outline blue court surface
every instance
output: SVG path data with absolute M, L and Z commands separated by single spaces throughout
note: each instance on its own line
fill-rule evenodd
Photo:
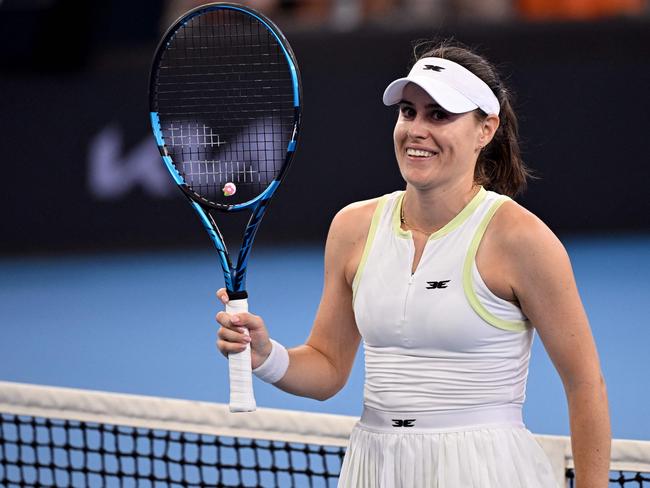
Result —
M 153 253 L 0 259 L 0 380 L 220 402 L 228 402 L 227 361 L 215 350 L 216 324 L 214 317 L 219 307 L 213 292 L 222 285 L 222 275 L 216 258 L 207 244 L 205 250 Z M 599 349 L 609 392 L 614 437 L 650 440 L 650 391 L 648 377 L 650 370 L 650 323 L 647 312 L 650 295 L 650 235 L 606 238 L 563 238 L 571 257 L 582 296 L 588 312 Z M 322 250 L 321 246 L 288 248 L 253 248 L 248 278 L 251 311 L 263 315 L 275 338 L 288 346 L 300 344 L 308 334 L 322 288 Z M 562 385 L 538 339 L 536 339 L 530 371 L 525 418 L 530 431 L 546 434 L 568 434 L 568 416 Z M 259 406 L 358 415 L 362 404 L 363 362 L 360 353 L 347 386 L 335 398 L 322 402 L 294 397 L 255 380 L 256 395 Z

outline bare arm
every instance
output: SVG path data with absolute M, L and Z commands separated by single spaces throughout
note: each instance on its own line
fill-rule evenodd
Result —
M 284 378 L 275 385 L 290 393 L 320 399 L 327 399 L 339 391 L 345 384 L 349 376 L 360 339 L 352 308 L 352 289 L 346 278 L 346 267 L 358 244 L 355 240 L 357 233 L 351 228 L 357 219 L 344 209 L 333 219 L 325 249 L 325 270 L 323 294 L 310 335 L 305 344 L 290 350 L 290 367 Z
M 536 217 L 512 203 L 504 204 L 503 213 L 500 217 L 502 244 L 510 257 L 506 265 L 506 273 L 511 279 L 512 290 L 526 315 L 537 330 L 544 345 L 562 380 L 568 401 L 573 455 L 575 463 L 577 488 L 604 488 L 608 486 L 611 435 L 605 383 L 601 371 L 597 352 L 585 311 L 581 302 L 568 255 L 556 236 Z
M 289 350 L 290 364 L 285 376 L 274 385 L 292 394 L 323 400 L 332 396 L 342 388 L 348 379 L 360 341 L 360 337 L 353 314 L 351 281 L 367 235 L 373 207 L 366 204 L 347 207 L 337 214 L 331 225 L 325 249 L 325 271 L 323 292 L 311 333 L 305 344 Z M 221 311 L 216 318 L 222 326 L 218 333 L 218 348 L 223 353 L 238 352 L 245 347 L 245 335 L 238 331 L 237 327 L 246 327 L 250 330 L 253 368 L 259 366 L 269 354 L 271 349 L 268 333 L 262 319 L 252 314 L 239 314 L 235 318 Z M 225 292 L 221 290 L 217 293 L 220 299 L 225 300 Z

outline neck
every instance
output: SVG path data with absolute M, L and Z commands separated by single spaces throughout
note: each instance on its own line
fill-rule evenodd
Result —
M 442 228 L 456 216 L 473 199 L 480 189 L 480 185 L 471 184 L 459 185 L 455 188 L 423 191 L 408 185 L 401 205 L 400 214 L 402 226 L 406 230 L 410 230 L 429 235 Z

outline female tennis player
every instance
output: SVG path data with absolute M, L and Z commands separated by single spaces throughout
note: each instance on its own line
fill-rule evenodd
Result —
M 521 420 L 533 330 L 538 332 L 563 382 L 567 397 L 578 488 L 608 487 L 610 435 L 606 390 L 589 324 L 578 293 L 567 253 L 552 231 L 535 216 L 509 198 L 524 188 L 528 173 L 520 157 L 516 117 L 507 91 L 493 66 L 482 57 L 460 46 L 440 44 L 421 52 L 407 77 L 392 82 L 384 92 L 383 103 L 399 107 L 393 136 L 397 164 L 406 183 L 405 190 L 349 205 L 333 218 L 325 249 L 325 280 L 322 298 L 309 338 L 304 345 L 288 350 L 270 338 L 262 319 L 256 315 L 219 313 L 218 349 L 224 354 L 239 352 L 250 341 L 254 374 L 290 393 L 323 400 L 335 394 L 346 383 L 361 337 L 364 341 L 366 370 L 363 414 L 350 439 L 339 482 L 340 487 L 543 488 L 558 486 L 547 458 Z M 224 289 L 217 296 L 227 302 Z

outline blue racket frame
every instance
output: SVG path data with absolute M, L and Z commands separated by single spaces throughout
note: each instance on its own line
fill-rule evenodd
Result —
M 191 10 L 176 21 L 166 32 L 156 50 L 152 66 L 156 67 L 162 54 L 177 31 L 193 18 L 204 13 L 221 9 L 235 10 L 254 17 L 271 32 L 282 48 L 288 64 L 293 84 L 294 126 L 287 148 L 284 164 L 277 177 L 255 198 L 247 202 L 231 205 L 219 205 L 209 202 L 190 190 L 181 174 L 177 171 L 167 150 L 158 112 L 150 111 L 150 120 L 154 136 L 164 163 L 175 182 L 187 197 L 217 250 L 224 277 L 226 288 L 231 299 L 246 298 L 246 272 L 250 250 L 261 221 L 269 202 L 285 175 L 295 152 L 297 146 L 301 113 L 301 89 L 300 76 L 295 56 L 283 34 L 270 20 L 252 9 L 231 3 L 212 3 Z M 236 212 L 250 210 L 251 215 L 245 229 L 236 264 L 231 262 L 224 239 L 214 219 L 210 213 L 210 208 L 225 212 Z M 153 71 L 150 81 L 150 101 L 155 89 Z

